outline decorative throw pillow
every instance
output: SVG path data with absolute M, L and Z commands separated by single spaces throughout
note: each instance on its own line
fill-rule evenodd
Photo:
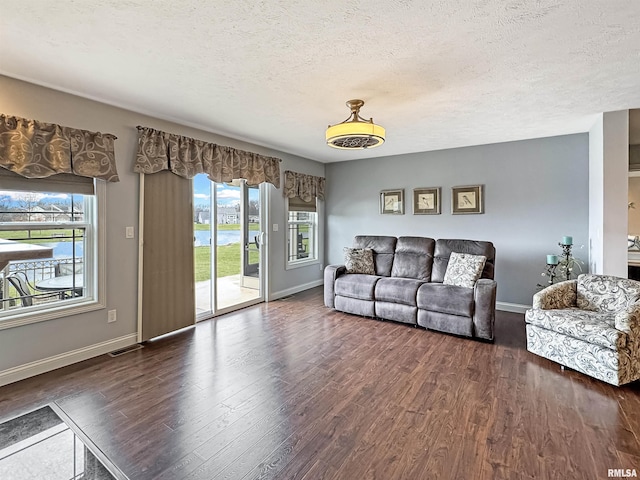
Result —
M 450 256 L 445 274 L 443 283 L 447 285 L 452 285 L 470 288 L 474 287 L 476 282 L 480 277 L 485 266 L 486 258 L 484 255 L 473 255 L 465 253 L 460 253 L 452 252 Z
M 366 248 L 356 248 L 344 247 L 345 261 L 345 265 L 348 273 L 355 273 L 375 275 L 375 272 L 373 256 L 373 250 Z

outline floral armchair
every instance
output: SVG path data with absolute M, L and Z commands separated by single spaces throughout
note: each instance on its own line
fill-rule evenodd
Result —
M 533 296 L 533 308 L 527 310 L 525 317 L 526 325 L 527 349 L 531 352 L 611 384 L 620 385 L 640 379 L 640 282 L 611 276 L 583 274 L 576 280 L 565 281 L 549 286 Z

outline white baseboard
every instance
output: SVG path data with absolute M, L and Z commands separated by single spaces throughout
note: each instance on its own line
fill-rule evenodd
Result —
M 134 333 L 107 341 L 60 354 L 47 358 L 8 369 L 0 372 L 0 386 L 5 385 L 53 370 L 117 350 L 137 343 L 137 334 Z
M 515 313 L 520 313 L 525 314 L 526 310 L 531 308 L 531 305 L 527 305 L 519 304 L 504 302 L 496 302 L 496 309 L 502 311 L 510 312 Z
M 278 292 L 274 292 L 269 296 L 269 301 L 273 301 L 308 289 L 323 285 L 325 280 L 320 279 L 315 281 L 300 285 L 287 289 Z

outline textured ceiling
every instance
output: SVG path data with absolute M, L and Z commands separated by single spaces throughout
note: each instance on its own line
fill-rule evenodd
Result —
M 3 1 L 0 5 L 0 73 L 200 128 L 326 162 L 516 140 L 588 131 L 599 112 L 640 107 L 640 1 L 598 0 L 445 0 L 423 1 L 395 0 L 236 0 L 230 1 L 56 0 Z M 347 119 L 346 99 L 360 98 L 366 101 L 361 113 L 387 128 L 387 142 L 380 148 L 349 153 L 328 148 L 323 137 L 326 126 Z

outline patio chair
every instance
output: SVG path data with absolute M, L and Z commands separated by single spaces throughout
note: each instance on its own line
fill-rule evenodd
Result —
M 23 307 L 31 306 L 36 304 L 45 303 L 61 299 L 61 293 L 58 292 L 41 294 L 33 293 L 35 289 L 31 286 L 25 273 L 23 272 L 17 272 L 12 274 L 11 274 L 6 277 L 9 282 L 17 291 Z

